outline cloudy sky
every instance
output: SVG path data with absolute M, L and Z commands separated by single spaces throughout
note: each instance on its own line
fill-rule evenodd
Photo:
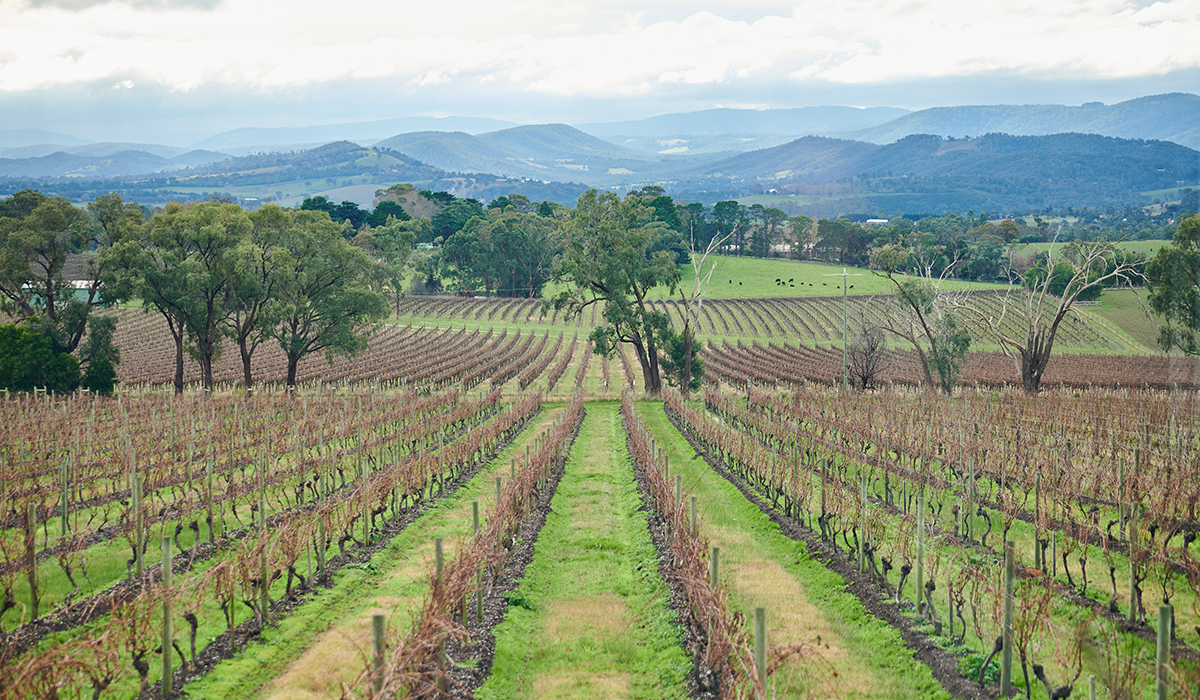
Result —
M 611 121 L 723 106 L 757 108 L 844 105 L 919 108 L 957 104 L 1113 102 L 1166 91 L 1200 92 L 1200 0 L 1129 2 L 1118 0 L 809 0 L 800 3 L 644 1 L 464 0 L 445 2 L 388 0 L 0 0 L 0 129 L 45 128 L 98 140 L 150 141 L 183 145 L 221 131 L 248 126 L 294 126 L 408 116 L 485 116 L 526 123 Z

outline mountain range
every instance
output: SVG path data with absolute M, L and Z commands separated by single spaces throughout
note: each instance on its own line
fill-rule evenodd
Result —
M 479 196 L 492 187 L 536 190 L 570 198 L 589 185 L 617 190 L 655 183 L 688 201 L 708 201 L 773 191 L 777 194 L 817 193 L 816 184 L 841 183 L 820 193 L 888 194 L 894 202 L 922 189 L 985 198 L 1001 207 L 1073 202 L 1079 205 L 1136 201 L 1143 192 L 1200 184 L 1200 96 L 1177 93 L 1140 98 L 1117 104 L 941 107 L 913 112 L 892 108 L 815 107 L 786 110 L 717 109 L 614 123 L 517 125 L 483 118 L 408 118 L 349 124 L 228 131 L 187 147 L 121 143 L 91 143 L 65 135 L 33 129 L 0 132 L 0 178 L 24 181 L 58 180 L 62 183 L 104 178 L 150 178 L 177 186 L 223 188 L 251 184 L 282 200 L 356 186 L 358 200 L 370 200 L 373 182 L 383 185 L 398 181 L 453 183 L 464 196 Z M 329 180 L 327 188 L 311 184 L 314 177 Z

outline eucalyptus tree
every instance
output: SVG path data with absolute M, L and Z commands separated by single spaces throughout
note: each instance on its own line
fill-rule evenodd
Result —
M 665 223 L 653 221 L 653 211 L 642 204 L 639 197 L 633 196 L 623 200 L 611 192 L 600 193 L 593 189 L 581 195 L 571 216 L 562 222 L 561 235 L 563 250 L 555 270 L 555 278 L 566 286 L 552 301 L 557 309 L 565 309 L 569 318 L 575 318 L 593 304 L 603 304 L 603 324 L 592 331 L 591 338 L 596 353 L 609 356 L 621 342 L 631 345 L 640 364 L 647 395 L 658 395 L 662 387 L 657 341 L 669 328 L 668 316 L 649 307 L 649 296 L 654 288 L 665 287 L 669 296 L 680 282 L 680 270 L 673 256 L 666 250 L 648 252 L 660 237 L 675 234 Z
M 371 288 L 373 261 L 363 250 L 344 239 L 340 224 L 333 222 L 324 211 L 296 211 L 279 244 L 279 284 L 274 292 L 272 313 L 276 321 L 270 333 L 279 343 L 287 358 L 287 387 L 295 387 L 299 362 L 310 354 L 325 351 L 330 361 L 337 355 L 352 356 L 366 347 L 372 325 L 388 316 L 388 304 L 383 294 Z

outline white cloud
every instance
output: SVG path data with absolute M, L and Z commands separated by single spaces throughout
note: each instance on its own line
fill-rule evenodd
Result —
M 785 77 L 799 84 L 817 80 L 848 85 L 1001 72 L 1106 79 L 1157 75 L 1200 66 L 1199 0 L 1173 0 L 1142 7 L 1120 0 L 1025 0 L 964 3 L 959 0 L 804 0 L 793 6 L 746 9 L 732 6 L 694 13 L 691 3 L 661 2 L 602 6 L 534 0 L 468 0 L 452 6 L 424 3 L 352 0 L 334 6 L 312 0 L 283 3 L 246 0 L 146 4 L 63 2 L 37 7 L 11 0 L 0 0 L 0 45 L 7 49 L 0 65 L 0 91 L 24 91 L 103 80 L 110 84 L 128 81 L 186 91 L 212 85 L 245 89 L 272 89 L 332 81 L 393 76 L 399 83 L 431 88 L 463 75 L 510 85 L 518 91 L 560 95 L 639 96 L 668 85 L 717 85 Z

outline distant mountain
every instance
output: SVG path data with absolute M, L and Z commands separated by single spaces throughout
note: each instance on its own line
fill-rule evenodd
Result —
M 910 110 L 888 107 L 860 108 L 841 106 L 822 106 L 785 109 L 752 110 L 723 108 L 684 113 L 673 113 L 636 121 L 578 124 L 577 128 L 599 137 L 626 136 L 682 136 L 732 134 L 783 134 L 806 135 L 848 131 L 878 125 L 908 114 Z
M 489 118 L 469 117 L 404 117 L 392 119 L 302 127 L 242 128 L 218 134 L 193 144 L 192 148 L 215 150 L 240 150 L 259 147 L 264 151 L 280 150 L 280 146 L 315 143 L 319 144 L 344 140 L 370 144 L 398 133 L 417 131 L 460 131 L 473 134 L 515 126 L 512 122 Z
M 663 115 L 641 120 L 576 125 L 582 130 L 626 147 L 666 154 L 686 154 L 747 151 L 770 147 L 791 141 L 795 136 L 840 134 L 878 125 L 908 114 L 909 110 L 887 107 L 860 108 L 841 106 L 822 106 L 787 109 L 753 110 L 725 108 Z
M 878 144 L 890 143 L 913 134 L 933 134 L 954 136 L 958 138 L 980 136 L 990 133 L 1003 133 L 1015 135 L 1045 135 L 1070 132 L 1087 133 L 1123 138 L 1171 141 L 1195 149 L 1200 149 L 1200 95 L 1172 93 L 1134 99 L 1109 106 L 1096 102 L 1076 107 L 1060 105 L 998 105 L 943 107 L 917 111 L 879 125 L 844 134 L 849 137 Z
M 1200 182 L 1200 152 L 1170 142 L 1123 139 L 1089 134 L 1059 134 L 1043 136 L 1015 136 L 992 133 L 975 139 L 949 140 L 930 135 L 913 135 L 886 145 L 810 136 L 779 147 L 743 154 L 703 167 L 682 181 L 695 188 L 722 177 L 740 183 L 742 191 L 769 190 L 787 194 L 835 194 L 842 200 L 840 206 L 906 211 L 958 210 L 965 201 L 976 209 L 1085 206 L 1146 201 L 1140 193 Z M 847 204 L 847 197 L 857 197 L 858 205 Z
M 520 126 L 504 130 L 480 134 L 480 139 L 513 152 L 519 156 L 535 160 L 630 159 L 651 160 L 656 159 L 652 154 L 616 145 L 565 124 L 541 124 Z
M 152 174 L 220 161 L 229 157 L 224 154 L 202 151 L 191 151 L 168 158 L 141 150 L 124 150 L 100 155 L 85 155 L 60 151 L 41 156 L 25 158 L 0 158 L 0 176 L 44 178 L 75 177 L 102 178 Z M 102 152 L 109 149 L 97 149 Z
M 0 148 L 0 157 L 15 159 L 40 157 L 61 151 L 68 154 L 99 157 L 110 156 L 127 151 L 141 151 L 169 159 L 188 153 L 190 149 L 166 145 L 112 142 L 101 142 L 70 146 L 46 143 L 17 147 Z M 224 154 L 214 154 L 220 158 L 228 157 Z
M 592 184 L 608 185 L 614 181 L 614 174 L 644 170 L 663 160 L 661 156 L 616 145 L 564 124 L 546 124 L 521 126 L 474 136 L 463 133 L 424 132 L 401 134 L 377 143 L 376 147 L 396 150 L 440 168 L 461 172 L 488 173 L 506 176 L 548 180 L 579 179 Z M 616 175 L 615 180 L 625 179 L 623 175 Z
M 32 128 L 0 131 L 0 148 L 20 147 L 41 144 L 58 144 L 66 146 L 84 145 L 93 142 L 61 133 Z

